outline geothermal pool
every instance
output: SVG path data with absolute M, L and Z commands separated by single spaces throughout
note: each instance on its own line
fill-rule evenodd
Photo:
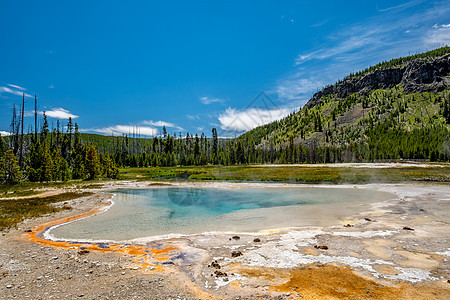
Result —
M 310 226 L 326 226 L 338 224 L 345 216 L 368 210 L 368 204 L 394 198 L 393 194 L 357 188 L 318 187 L 285 187 L 205 188 L 169 187 L 121 190 L 115 191 L 114 204 L 110 209 L 103 213 L 60 226 L 51 230 L 51 234 L 55 239 L 78 240 L 106 240 L 121 241 L 147 237 L 168 236 L 175 234 L 192 234 L 217 231 L 226 232 L 253 232 L 279 228 Z

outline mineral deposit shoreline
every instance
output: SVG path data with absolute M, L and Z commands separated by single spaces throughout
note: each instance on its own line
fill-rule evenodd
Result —
M 168 238 L 137 239 L 126 243 L 84 243 L 46 240 L 42 234 L 48 226 L 97 213 L 109 205 L 112 189 L 156 187 L 161 183 L 125 181 L 108 182 L 92 196 L 71 201 L 72 210 L 22 222 L 18 229 L 3 234 L 0 239 L 0 298 L 23 298 L 38 299 L 83 297 L 100 299 L 115 298 L 146 298 L 150 299 L 173 298 L 203 299 L 208 298 L 306 298 L 371 298 L 450 299 L 449 276 L 450 189 L 447 185 L 425 184 L 378 184 L 342 186 L 390 192 L 396 195 L 395 199 L 369 205 L 364 213 L 351 214 L 335 226 L 319 227 L 289 228 L 256 233 L 220 233 L 197 234 Z M 169 185 L 194 187 L 233 188 L 267 185 L 266 183 L 208 182 L 170 182 Z M 288 184 L 271 184 L 284 187 L 297 186 Z

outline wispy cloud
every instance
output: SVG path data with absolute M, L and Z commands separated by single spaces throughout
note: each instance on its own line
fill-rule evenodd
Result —
M 206 97 L 200 97 L 199 99 L 201 103 L 206 105 L 214 103 L 224 103 L 225 101 L 225 99 L 217 98 L 213 97 L 209 97 L 205 96 Z
M 429 47 L 434 47 L 437 45 L 450 45 L 450 24 L 445 24 L 438 26 L 434 25 L 428 32 L 423 41 L 426 46 Z
M 287 116 L 290 112 L 290 110 L 286 108 L 268 109 L 251 108 L 243 110 L 239 110 L 231 108 L 227 108 L 226 111 L 219 115 L 219 119 L 221 126 L 222 130 L 246 131 L 250 130 L 258 126 L 263 125 L 282 118 Z
M 80 117 L 71 113 L 67 110 L 63 108 L 53 108 L 53 109 L 45 111 L 45 113 L 48 117 L 62 119 L 69 119 L 69 117 L 73 119 Z
M 56 87 L 52 84 L 48 87 L 50 89 L 54 89 Z
M 181 131 L 185 130 L 181 127 L 176 125 L 176 124 L 169 122 L 159 120 L 161 121 L 159 121 L 145 120 L 147 121 L 143 121 L 142 124 L 147 125 L 159 127 L 163 127 L 164 126 L 170 128 L 174 128 Z
M 25 93 L 26 89 L 17 85 L 9 84 L 6 85 L 8 86 L 0 86 L 0 97 L 1 97 L 3 93 L 12 94 L 12 95 L 21 96 L 26 95 L 24 96 L 28 98 L 32 98 L 34 97 L 27 93 Z
M 298 100 L 307 100 L 309 95 L 317 91 L 325 85 L 325 82 L 317 78 L 295 78 L 288 78 L 290 79 L 281 80 L 278 85 L 275 92 L 276 92 L 279 98 L 289 100 L 287 101 Z
M 328 36 L 320 47 L 298 55 L 294 60 L 294 70 L 283 78 L 277 81 L 276 86 L 272 92 L 276 93 L 281 100 L 296 101 L 309 99 L 316 90 L 327 84 L 331 84 L 351 73 L 360 70 L 384 60 L 433 49 L 450 43 L 450 24 L 448 24 L 448 15 L 450 15 L 450 7 L 447 1 L 426 1 L 418 0 L 404 3 L 400 5 L 382 9 L 383 13 L 376 16 L 348 26 L 338 28 Z M 424 7 L 419 10 L 410 8 L 419 4 Z
M 377 7 L 377 10 L 380 12 L 386 12 L 388 11 L 402 9 L 411 7 L 419 4 L 425 1 L 423 0 L 414 0 L 416 1 L 411 1 L 398 5 L 381 9 Z
M 198 115 L 191 115 L 187 114 L 186 117 L 191 120 L 200 120 L 200 116 Z
M 6 84 L 9 86 L 13 88 L 18 90 L 25 91 L 26 89 L 20 86 L 12 84 Z
M 323 20 L 320 22 L 309 26 L 314 28 L 316 27 L 320 27 L 326 24 L 330 21 L 330 19 L 327 19 Z
M 134 133 L 136 133 L 143 136 L 155 136 L 158 134 L 158 130 L 156 128 L 145 126 L 122 125 L 115 125 L 107 127 L 90 129 L 83 129 L 82 131 L 86 132 L 87 131 L 91 131 L 107 135 L 120 135 L 124 134 L 127 135 Z
M 165 126 L 167 128 L 173 128 L 179 131 L 184 131 L 183 128 L 173 123 L 160 120 L 158 121 L 148 120 L 144 120 L 146 121 L 141 121 L 134 124 L 122 125 L 113 125 L 99 128 L 83 129 L 84 132 L 95 132 L 108 135 L 120 135 L 124 134 L 126 135 L 134 133 L 143 136 L 158 136 L 162 131 L 161 127 Z

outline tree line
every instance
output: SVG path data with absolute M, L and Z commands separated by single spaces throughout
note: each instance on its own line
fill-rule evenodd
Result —
M 367 162 L 382 160 L 414 159 L 436 161 L 448 161 L 450 157 L 449 135 L 450 113 L 450 94 L 447 90 L 438 94 L 427 93 L 403 94 L 401 89 L 395 88 L 389 90 L 376 90 L 365 98 L 356 93 L 343 99 L 335 99 L 330 95 L 314 108 L 305 107 L 282 120 L 258 127 L 234 139 L 219 139 L 216 127 L 212 129 L 210 139 L 204 134 L 169 134 L 164 126 L 162 136 L 141 139 L 138 135 L 106 136 L 79 133 L 78 125 L 70 117 L 64 127 L 59 120 L 50 127 L 45 111 L 40 116 L 37 112 L 37 101 L 35 97 L 34 127 L 29 127 L 25 135 L 24 130 L 24 97 L 20 108 L 13 107 L 10 137 L 0 137 L 0 182 L 14 183 L 24 180 L 35 182 L 64 181 L 71 179 L 117 178 L 119 174 L 118 168 L 129 167 L 156 167 L 216 165 L 312 163 Z M 346 112 L 357 107 L 363 108 L 363 117 L 355 124 L 341 124 Z
M 109 154 L 100 154 L 93 143 L 87 144 L 82 142 L 77 123 L 73 123 L 70 117 L 65 131 L 58 120 L 55 128 L 49 129 L 49 124 L 45 111 L 38 117 L 37 106 L 37 99 L 35 95 L 34 128 L 29 128 L 27 134 L 24 133 L 24 116 L 25 96 L 23 95 L 22 105 L 18 115 L 15 105 L 13 109 L 13 114 L 10 127 L 11 135 L 6 137 L 0 137 L 0 182 L 14 184 L 24 180 L 35 182 L 66 181 L 70 179 L 84 179 L 91 180 L 99 177 L 112 178 L 118 178 L 118 169 Z M 38 118 L 42 118 L 40 127 L 38 128 Z

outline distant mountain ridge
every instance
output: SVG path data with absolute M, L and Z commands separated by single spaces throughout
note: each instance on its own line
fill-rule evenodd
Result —
M 318 92 L 307 102 L 306 106 L 310 108 L 318 104 L 321 98 L 333 94 L 340 98 L 344 98 L 356 92 L 364 96 L 377 89 L 390 89 L 399 84 L 403 87 L 404 94 L 408 94 L 418 92 L 428 92 L 437 93 L 442 91 L 450 85 L 449 71 L 450 59 L 450 47 L 444 47 L 442 48 L 428 52 L 422 55 L 412 56 L 405 58 L 394 59 L 389 62 L 381 63 L 362 72 L 362 74 L 350 75 L 343 80 L 333 85 L 329 86 Z
M 350 75 L 334 84 L 326 87 L 314 94 L 304 107 L 281 120 L 258 127 L 238 137 L 246 143 L 253 144 L 260 149 L 274 149 L 279 152 L 275 162 L 315 161 L 330 162 L 353 161 L 368 161 L 388 159 L 413 159 L 450 160 L 450 146 L 449 142 L 450 128 L 450 47 L 446 47 L 407 57 L 393 59 L 368 68 L 355 74 Z

